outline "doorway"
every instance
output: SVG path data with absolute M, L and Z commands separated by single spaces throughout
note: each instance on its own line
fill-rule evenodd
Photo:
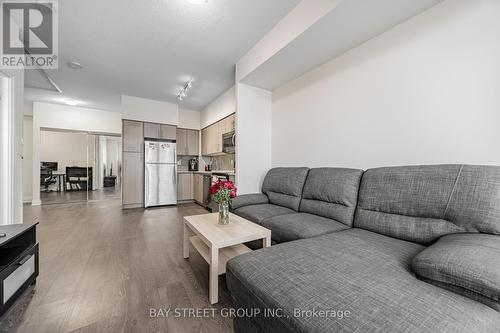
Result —
M 74 131 L 47 129 L 41 129 L 40 144 L 40 200 L 43 205 L 80 202 L 111 200 L 121 200 L 121 137 L 104 134 Z

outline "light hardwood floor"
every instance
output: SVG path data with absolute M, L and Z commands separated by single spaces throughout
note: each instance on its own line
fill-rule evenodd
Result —
M 39 220 L 38 239 L 40 246 L 40 273 L 36 286 L 29 288 L 20 299 L 0 320 L 0 332 L 221 332 L 232 332 L 232 319 L 219 316 L 204 318 L 149 318 L 149 308 L 220 308 L 232 306 L 223 276 L 219 278 L 219 304 L 211 305 L 208 300 L 208 265 L 193 248 L 189 260 L 183 259 L 183 216 L 207 213 L 204 209 L 194 204 L 166 208 L 122 210 L 118 199 L 101 202 L 49 205 L 38 207 L 25 206 L 25 221 Z

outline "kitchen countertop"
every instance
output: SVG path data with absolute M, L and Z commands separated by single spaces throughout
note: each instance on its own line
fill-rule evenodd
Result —
M 200 170 L 202 171 L 194 171 L 182 170 L 178 170 L 177 173 L 190 173 L 203 174 L 222 173 L 226 173 L 229 175 L 235 175 L 235 171 L 233 170 L 220 170 L 206 171 Z

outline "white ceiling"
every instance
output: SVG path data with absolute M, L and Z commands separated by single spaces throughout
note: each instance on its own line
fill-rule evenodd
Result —
M 337 6 L 307 30 L 265 62 L 258 68 L 241 81 L 268 90 L 273 90 L 326 62 L 367 41 L 443 1 L 442 0 L 350 0 L 340 2 Z
M 59 69 L 47 71 L 64 92 L 58 94 L 39 71 L 27 69 L 25 83 L 25 99 L 30 100 L 59 103 L 64 99 L 73 99 L 81 101 L 81 106 L 113 110 L 120 110 L 120 95 L 123 94 L 177 103 L 176 95 L 189 78 L 193 78 L 193 87 L 184 101 L 179 103 L 180 107 L 200 110 L 215 98 L 234 84 L 234 64 L 285 15 L 300 1 L 298 0 L 208 0 L 208 3 L 193 4 L 186 0 L 59 0 Z M 66 61 L 77 61 L 85 67 L 81 70 L 69 69 Z

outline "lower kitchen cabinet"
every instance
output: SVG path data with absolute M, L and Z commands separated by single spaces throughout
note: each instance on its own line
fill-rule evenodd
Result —
M 194 199 L 193 187 L 193 174 L 191 173 L 178 173 L 177 178 L 178 178 L 177 189 L 177 200 L 179 201 L 192 200 Z
M 144 162 L 143 153 L 127 152 L 123 152 L 122 189 L 122 203 L 124 208 L 131 208 L 142 207 L 144 204 Z
M 203 178 L 203 174 L 194 174 L 193 177 L 193 182 L 194 196 L 194 200 L 199 203 L 203 205 L 203 184 L 204 180 Z

